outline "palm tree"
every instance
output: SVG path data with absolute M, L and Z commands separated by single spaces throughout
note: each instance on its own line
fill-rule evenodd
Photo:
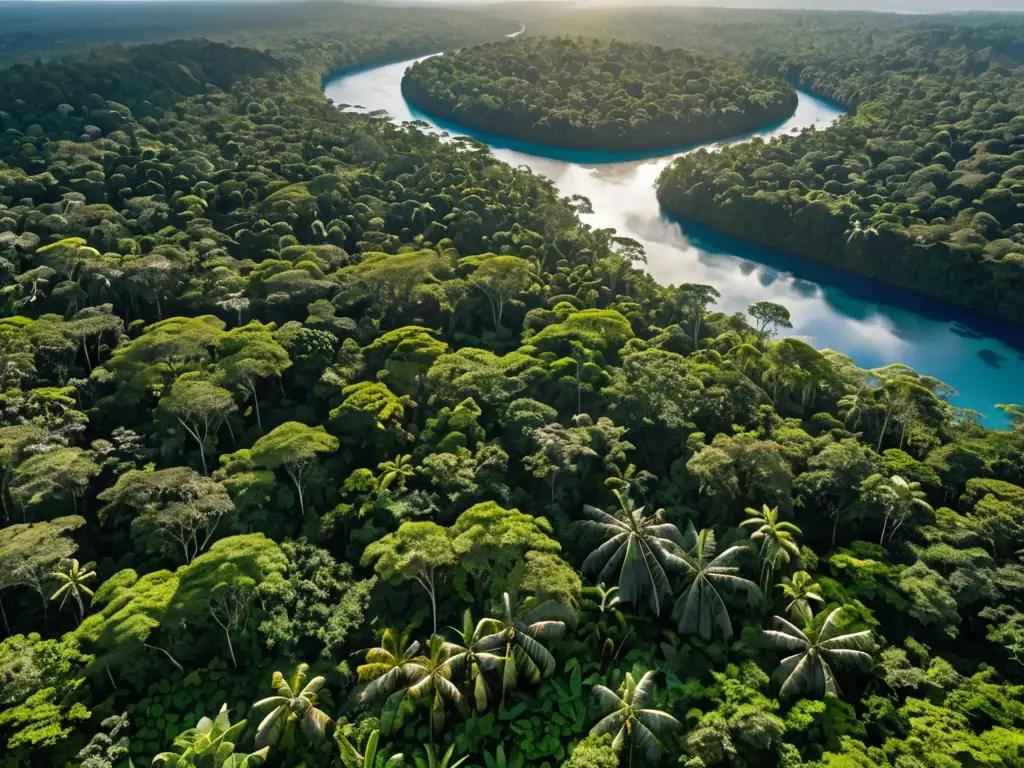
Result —
M 480 641 L 486 629 L 485 619 L 474 625 L 470 608 L 464 612 L 462 629 L 451 628 L 458 636 L 458 641 L 451 646 L 451 655 L 448 662 L 457 676 L 462 676 L 472 688 L 474 702 L 478 711 L 484 711 L 489 703 L 492 693 L 487 683 L 484 672 L 498 669 L 502 662 L 502 657 L 480 648 Z
M 50 600 L 55 600 L 59 597 L 62 599 L 58 609 L 61 611 L 70 596 L 78 606 L 78 615 L 77 620 L 79 625 L 84 618 L 84 607 L 83 594 L 91 598 L 94 593 L 84 582 L 95 577 L 97 573 L 93 570 L 86 570 L 81 567 L 78 560 L 73 558 L 67 561 L 67 571 L 56 570 L 49 575 L 63 582 L 59 588 L 51 595 Z
M 446 704 L 450 703 L 463 714 L 468 714 L 465 697 L 452 680 L 454 668 L 449 662 L 453 647 L 440 636 L 434 635 L 427 643 L 427 653 L 413 659 L 407 666 L 407 676 L 406 687 L 395 696 L 390 697 L 382 715 L 382 723 L 386 721 L 389 710 L 393 708 L 400 709 L 403 705 L 402 699 L 407 696 L 414 702 L 431 698 L 429 730 L 432 739 L 436 730 L 442 729 L 444 725 Z
M 765 504 L 760 511 L 749 507 L 745 510 L 751 517 L 740 523 L 741 527 L 754 526 L 758 527 L 750 535 L 751 540 L 761 540 L 760 555 L 762 559 L 762 589 L 767 592 L 768 585 L 774 572 L 780 564 L 787 564 L 791 558 L 799 557 L 799 548 L 793 535 L 803 533 L 795 524 L 779 520 L 778 507 L 770 508 Z
M 317 676 L 303 686 L 303 681 L 310 665 L 304 663 L 299 665 L 291 680 L 286 680 L 278 670 L 273 673 L 272 687 L 277 694 L 261 700 L 252 705 L 254 710 L 271 705 L 271 710 L 258 726 L 254 744 L 257 749 L 280 742 L 287 746 L 293 742 L 295 724 L 299 725 L 305 736 L 315 744 L 319 744 L 325 736 L 328 728 L 333 722 L 325 713 L 317 708 L 318 693 L 325 683 L 324 676 Z
M 477 629 L 481 636 L 477 642 L 480 649 L 490 652 L 504 648 L 504 655 L 501 659 L 503 693 L 516 687 L 521 673 L 532 683 L 551 675 L 555 668 L 555 658 L 542 642 L 557 639 L 563 636 L 567 628 L 575 625 L 575 613 L 565 605 L 551 599 L 520 615 L 518 610 L 514 612 L 508 593 L 504 593 L 503 597 L 504 619 L 485 618 L 479 623 Z
M 789 578 L 784 579 L 775 586 L 781 589 L 785 598 L 789 600 L 786 610 L 797 625 L 804 626 L 809 622 L 813 615 L 809 601 L 824 603 L 824 599 L 820 596 L 820 587 L 806 571 L 798 571 Z
M 675 525 L 663 522 L 663 510 L 658 510 L 652 515 L 645 515 L 643 506 L 631 511 L 628 496 L 615 492 L 621 508 L 612 515 L 590 505 L 584 505 L 584 512 L 593 519 L 583 524 L 600 532 L 606 540 L 586 558 L 581 569 L 585 572 L 600 569 L 597 582 L 610 582 L 614 573 L 618 572 L 619 599 L 636 608 L 645 596 L 654 615 L 660 614 L 663 596 L 671 596 L 672 590 L 665 567 L 679 567 L 683 564 L 678 553 L 684 545 L 683 537 Z
M 780 682 L 780 697 L 804 693 L 813 696 L 822 696 L 826 694 L 838 694 L 839 690 L 833 674 L 833 667 L 862 667 L 871 663 L 870 651 L 873 647 L 870 630 L 844 634 L 837 624 L 837 618 L 844 608 L 840 607 L 831 611 L 820 625 L 820 629 L 815 629 L 816 621 L 812 620 L 805 631 L 779 616 L 772 617 L 777 630 L 765 630 L 765 636 L 776 649 L 794 652 L 782 660 L 774 675 Z
M 415 470 L 411 463 L 411 455 L 407 454 L 403 455 L 399 454 L 394 459 L 377 464 L 381 474 L 378 479 L 378 491 L 387 491 L 393 486 L 403 490 L 407 480 L 415 475 Z
M 656 672 L 648 670 L 638 682 L 634 682 L 631 674 L 627 673 L 624 682 L 617 693 L 601 685 L 594 685 L 594 692 L 603 709 L 612 710 L 598 722 L 590 732 L 594 735 L 614 734 L 613 747 L 620 751 L 629 739 L 629 754 L 628 765 L 632 766 L 633 745 L 643 748 L 647 761 L 653 764 L 659 759 L 663 749 L 659 736 L 665 731 L 682 727 L 680 723 L 668 713 L 648 708 L 652 701 Z
M 632 493 L 635 488 L 641 496 L 646 495 L 647 486 L 651 481 L 656 480 L 656 476 L 646 470 L 638 470 L 634 464 L 628 464 L 625 471 L 615 464 L 611 464 L 609 477 L 605 478 L 605 485 L 615 491 L 619 492 L 628 498 L 632 498 Z
M 838 404 L 839 414 L 844 418 L 844 423 L 856 429 L 862 420 L 866 419 L 869 427 L 872 428 L 871 416 L 874 403 L 869 393 L 873 390 L 869 387 L 863 387 L 855 393 L 848 394 L 839 399 Z
M 359 681 L 369 683 L 361 694 L 361 700 L 366 701 L 392 694 L 409 676 L 409 666 L 418 655 L 420 645 L 418 641 L 409 641 L 410 630 L 399 631 L 389 628 L 384 630 L 380 646 L 365 651 L 365 664 L 359 666 L 356 671 Z
M 916 508 L 928 512 L 933 512 L 933 508 L 926 500 L 926 494 L 922 490 L 919 482 L 907 480 L 898 474 L 887 479 L 877 474 L 871 476 L 864 481 L 862 488 L 876 488 L 882 493 L 886 511 L 879 543 L 883 545 L 890 520 L 894 524 L 888 535 L 890 543 L 896 531 L 910 516 Z
M 757 348 L 750 344 L 743 343 L 735 346 L 728 350 L 727 357 L 732 358 L 737 364 L 744 374 L 750 366 L 755 364 L 762 359 L 763 355 Z
M 725 641 L 734 634 L 726 605 L 718 589 L 746 590 L 756 586 L 753 582 L 739 576 L 739 569 L 731 563 L 745 550 L 746 546 L 732 546 L 716 556 L 716 541 L 712 529 L 703 529 L 695 538 L 694 547 L 682 558 L 687 570 L 687 582 L 675 604 L 673 614 L 678 620 L 678 628 L 681 633 L 695 634 L 709 642 L 717 629 Z

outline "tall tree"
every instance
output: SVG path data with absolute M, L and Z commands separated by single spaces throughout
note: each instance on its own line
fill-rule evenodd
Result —
M 837 623 L 844 608 L 840 607 L 829 612 L 823 621 L 813 621 L 803 630 L 777 615 L 772 620 L 777 629 L 765 631 L 766 640 L 775 648 L 793 653 L 782 660 L 774 675 L 780 684 L 779 695 L 784 698 L 801 693 L 818 697 L 828 694 L 838 695 L 839 690 L 832 667 L 864 667 L 871 664 L 872 637 L 870 631 L 844 632 Z
M 687 283 L 679 286 L 678 291 L 684 306 L 688 307 L 694 319 L 693 336 L 693 347 L 696 351 L 699 347 L 700 327 L 708 305 L 717 303 L 717 299 L 721 298 L 721 293 L 711 286 L 700 284 Z
M 457 641 L 452 644 L 449 662 L 457 677 L 462 677 L 472 690 L 473 701 L 478 711 L 483 712 L 489 704 L 492 694 L 486 673 L 500 668 L 503 657 L 481 647 L 481 638 L 486 637 L 487 619 L 481 619 L 478 623 L 473 622 L 471 610 L 467 608 L 463 616 L 463 625 L 461 629 L 451 628 L 458 636 Z
M 725 641 L 732 637 L 733 631 L 728 609 L 719 590 L 745 591 L 755 586 L 753 582 L 739 576 L 739 568 L 732 564 L 747 548 L 743 546 L 733 546 L 718 554 L 714 533 L 711 529 L 705 529 L 693 536 L 693 546 L 681 558 L 686 574 L 685 585 L 676 602 L 673 613 L 678 620 L 679 632 L 697 635 L 707 642 L 717 630 Z
M 273 325 L 266 325 L 255 321 L 245 326 L 228 331 L 219 341 L 218 350 L 221 355 L 216 364 L 224 383 L 252 397 L 258 428 L 262 431 L 262 424 L 257 386 L 258 381 L 271 378 L 278 378 L 292 363 L 287 350 L 273 338 Z
M 186 373 L 176 379 L 169 394 L 160 400 L 160 407 L 174 417 L 198 445 L 204 474 L 209 474 L 206 458 L 207 439 L 214 437 L 229 416 L 237 407 L 230 392 L 203 378 L 198 373 Z
M 628 741 L 627 766 L 633 766 L 633 750 L 637 747 L 643 751 L 645 761 L 649 764 L 656 764 L 665 749 L 660 739 L 667 732 L 682 728 L 681 723 L 666 712 L 652 708 L 656 672 L 652 670 L 645 673 L 638 681 L 634 681 L 631 673 L 627 673 L 624 682 L 617 693 L 602 685 L 594 685 L 594 694 L 603 710 L 611 710 L 590 730 L 592 735 L 614 734 L 613 746 L 619 753 Z
M 432 522 L 405 522 L 394 532 L 369 545 L 363 553 L 362 562 L 364 566 L 372 565 L 381 577 L 396 584 L 413 578 L 426 592 L 430 600 L 433 618 L 433 633 L 437 634 L 437 601 L 435 577 L 438 571 L 454 565 L 456 559 L 451 540 L 446 529 Z
M 646 516 L 644 506 L 633 509 L 628 497 L 616 492 L 620 508 L 611 514 L 590 505 L 584 505 L 584 513 L 592 519 L 582 524 L 601 534 L 606 540 L 586 558 L 582 567 L 583 573 L 600 569 L 596 580 L 600 583 L 610 583 L 617 571 L 618 577 L 619 599 L 637 608 L 645 600 L 655 616 L 660 615 L 663 598 L 671 596 L 672 590 L 666 569 L 683 567 L 680 551 L 685 545 L 683 537 L 674 524 L 663 522 L 663 509 Z
M 254 739 L 254 744 L 257 750 L 273 745 L 281 745 L 287 748 L 293 743 L 295 726 L 298 726 L 309 741 L 316 745 L 323 741 L 328 728 L 334 721 L 318 708 L 318 694 L 326 682 L 324 676 L 318 676 L 303 685 L 308 668 L 308 664 L 300 664 L 291 679 L 286 679 L 278 670 L 273 673 L 271 685 L 276 694 L 253 703 L 254 711 L 268 706 L 272 708 L 259 724 Z
M 251 450 L 252 459 L 259 465 L 272 470 L 283 468 L 295 486 L 297 491 L 301 514 L 305 518 L 305 491 L 309 472 L 314 466 L 318 455 L 324 453 L 332 453 L 338 450 L 339 444 L 338 439 L 327 433 L 323 426 L 311 427 L 295 421 L 284 423 L 257 441 Z
M 84 583 L 96 577 L 96 572 L 88 567 L 82 568 L 77 559 L 71 558 L 63 564 L 63 568 L 53 571 L 50 575 L 60 583 L 59 587 L 50 597 L 51 601 L 61 598 L 61 602 L 57 609 L 62 610 L 69 597 L 70 597 L 78 608 L 77 620 L 80 624 L 85 614 L 83 595 L 90 597 L 95 593 Z
M 481 620 L 478 629 L 481 635 L 478 641 L 480 649 L 494 651 L 504 648 L 504 657 L 502 663 L 502 694 L 517 687 L 520 674 L 533 684 L 551 675 L 555 668 L 555 657 L 543 643 L 563 636 L 569 626 L 575 626 L 576 614 L 566 606 L 554 601 L 547 601 L 523 613 L 518 607 L 514 608 L 509 596 L 506 592 L 503 596 L 503 617 L 499 619 L 489 618 Z
M 803 533 L 795 524 L 779 520 L 778 507 L 771 508 L 764 504 L 761 510 L 748 507 L 745 512 L 752 517 L 741 522 L 740 526 L 754 528 L 750 535 L 750 539 L 761 542 L 759 553 L 762 561 L 762 588 L 766 593 L 773 574 L 780 565 L 788 563 L 791 558 L 799 558 L 799 547 L 793 535 Z
M 459 263 L 473 263 L 476 267 L 469 277 L 470 284 L 480 290 L 487 298 L 491 306 L 493 320 L 496 331 L 500 329 L 504 309 L 508 300 L 527 290 L 533 282 L 533 265 L 524 259 L 509 255 L 486 254 L 465 259 Z
M 927 502 L 925 492 L 921 490 L 921 483 L 914 481 L 909 481 L 898 474 L 888 478 L 878 473 L 865 479 L 861 486 L 862 491 L 878 491 L 885 511 L 879 544 L 885 543 L 887 531 L 890 541 L 897 531 L 916 510 L 932 512 L 932 506 Z M 888 528 L 891 521 L 892 529 Z

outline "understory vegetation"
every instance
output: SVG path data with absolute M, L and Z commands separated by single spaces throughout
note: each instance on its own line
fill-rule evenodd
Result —
M 467 127 L 530 142 L 572 149 L 643 150 L 680 146 L 741 134 L 787 118 L 796 108 L 796 93 L 781 79 L 754 75 L 724 61 L 671 48 L 580 38 L 523 37 L 463 49 L 419 62 L 408 70 L 401 85 L 408 101 L 425 111 Z
M 517 26 L 483 15 L 359 8 L 339 33 L 266 39 L 259 49 L 199 40 L 166 42 L 5 69 L 0 91 L 0 766 L 224 768 L 265 765 L 382 768 L 608 768 L 657 765 L 816 768 L 1024 765 L 1024 408 L 1005 404 L 1010 430 L 986 431 L 944 383 L 897 364 L 867 372 L 842 355 L 785 336 L 790 312 L 766 300 L 732 316 L 715 310 L 719 294 L 709 285 L 659 286 L 645 274 L 639 243 L 580 223 L 586 200 L 560 197 L 551 181 L 497 161 L 483 145 L 336 109 L 319 90 L 328 71 L 499 37 Z

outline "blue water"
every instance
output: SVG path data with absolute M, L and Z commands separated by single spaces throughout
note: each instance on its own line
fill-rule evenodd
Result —
M 654 189 L 655 179 L 672 158 L 693 148 L 681 147 L 669 153 L 608 153 L 565 150 L 517 142 L 438 121 L 409 106 L 402 96 L 399 83 L 411 60 L 340 75 L 325 82 L 325 94 L 336 102 L 363 111 L 385 110 L 396 121 L 423 121 L 425 130 L 469 136 L 488 144 L 496 157 L 514 166 L 525 166 L 552 180 L 563 195 L 585 195 L 593 204 L 594 213 L 581 217 L 592 227 L 613 228 L 645 245 L 649 273 L 662 284 L 699 283 L 714 285 L 723 295 L 716 309 L 727 312 L 744 311 L 748 305 L 761 300 L 775 301 L 789 308 L 795 326 L 790 333 L 821 349 L 830 348 L 850 356 L 864 369 L 900 362 L 944 381 L 961 393 L 952 404 L 982 412 L 987 426 L 1001 428 L 1007 423 L 996 403 L 1024 403 L 1024 326 L 1015 326 L 968 313 L 916 294 L 894 289 L 793 256 L 751 246 L 693 224 L 668 217 L 659 208 Z M 801 91 L 797 110 L 789 120 L 754 133 L 765 138 L 813 127 L 824 128 L 844 113 L 840 107 Z M 746 140 L 747 136 L 730 138 L 725 144 Z

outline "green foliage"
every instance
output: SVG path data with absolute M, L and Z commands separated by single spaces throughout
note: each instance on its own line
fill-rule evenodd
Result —
M 40 62 L 9 67 L 0 80 L 0 609 L 0 766 L 146 764 L 169 746 L 176 764 L 244 765 L 255 749 L 283 767 L 329 763 L 331 723 L 344 765 L 498 768 L 652 763 L 653 747 L 687 766 L 1017 765 L 1022 759 L 1023 432 L 1007 404 L 1011 430 L 985 430 L 943 383 L 898 363 L 866 372 L 845 356 L 787 337 L 788 309 L 754 296 L 745 317 L 711 285 L 660 286 L 642 272 L 643 244 L 584 223 L 589 200 L 568 197 L 543 176 L 507 166 L 470 139 L 447 140 L 326 102 L 321 78 L 334 69 L 464 47 L 513 30 L 487 13 L 347 6 L 213 8 L 171 9 L 82 9 L 104 24 L 4 21 L 0 59 L 39 46 Z M 477 61 L 488 86 L 524 97 L 501 108 L 525 115 L 550 86 L 567 104 L 544 125 L 599 134 L 604 124 L 650 132 L 674 100 L 706 104 L 686 117 L 729 126 L 770 109 L 784 76 L 861 108 L 833 127 L 682 158 L 695 184 L 681 191 L 695 218 L 747 237 L 942 294 L 955 284 L 961 301 L 1016 317 L 1018 160 L 1017 21 L 777 12 L 658 8 L 564 10 L 533 3 L 522 18 L 531 30 L 580 31 L 644 44 L 535 38 L 433 59 L 413 71 Z M 109 48 L 58 60 L 81 45 L 162 35 L 231 37 L 241 48 L 198 40 Z M 445 84 L 468 111 L 488 102 L 460 76 Z M 741 59 L 756 76 L 676 49 L 680 44 Z M 508 61 L 505 52 L 559 50 L 559 57 Z M 782 647 L 776 687 L 768 678 L 769 644 Z M 267 679 L 298 664 L 302 679 Z M 647 696 L 655 668 L 669 683 Z M 751 586 L 758 549 L 763 590 Z M 606 711 L 585 694 L 600 685 Z M 607 737 L 585 735 L 603 721 Z
M 795 107 L 795 93 L 781 80 L 751 75 L 727 63 L 681 50 L 665 50 L 651 46 L 575 38 L 520 37 L 511 41 L 491 43 L 430 59 L 411 68 L 402 81 L 403 95 L 425 111 L 474 128 L 534 143 L 581 149 L 632 150 L 683 146 L 710 138 L 737 135 L 788 116 Z M 575 88 L 592 95 L 592 101 L 577 99 Z

